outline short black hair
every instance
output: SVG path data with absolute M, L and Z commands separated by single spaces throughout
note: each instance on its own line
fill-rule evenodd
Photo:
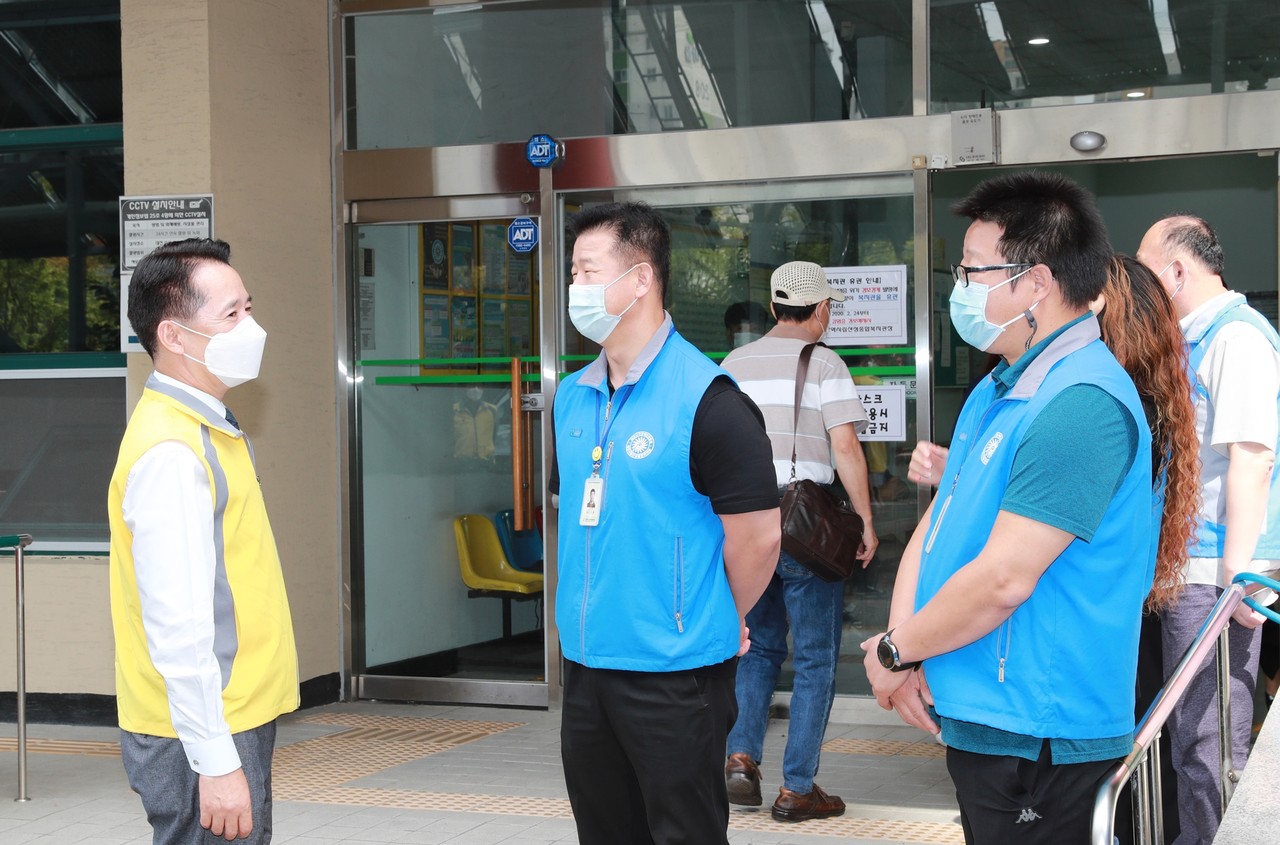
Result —
M 795 305 L 790 305 L 774 302 L 773 307 L 776 318 L 780 322 L 803 323 L 812 317 L 819 303 L 801 306 Z
M 1099 295 L 1105 284 L 1108 262 L 1112 252 L 1105 225 L 1092 195 L 1077 183 L 1060 174 L 1031 170 L 998 177 L 980 183 L 951 209 L 958 215 L 999 225 L 1003 229 L 998 245 L 1007 263 L 1045 264 L 1058 282 L 1065 304 L 1075 307 L 1085 307 Z
M 1167 215 L 1158 222 L 1167 222 L 1160 241 L 1167 257 L 1171 257 L 1171 253 L 1182 249 L 1188 252 L 1204 265 L 1209 272 L 1215 275 L 1221 275 L 1224 267 L 1224 253 L 1215 230 L 1203 219 L 1195 215 L 1179 213 Z
M 670 274 L 671 242 L 669 226 L 657 211 L 644 202 L 606 203 L 587 208 L 574 215 L 570 221 L 570 232 L 574 241 L 578 236 L 600 229 L 611 231 L 617 239 L 617 252 L 628 262 L 650 264 L 656 277 L 660 298 L 665 298 L 666 285 Z
M 156 341 L 159 324 L 167 319 L 191 320 L 205 303 L 204 297 L 192 286 L 192 277 L 196 268 L 203 262 L 217 262 L 230 266 L 230 246 L 222 240 L 207 238 L 192 238 L 167 243 L 157 248 L 138 262 L 129 285 L 127 316 L 135 334 L 146 351 L 154 359 L 156 352 Z

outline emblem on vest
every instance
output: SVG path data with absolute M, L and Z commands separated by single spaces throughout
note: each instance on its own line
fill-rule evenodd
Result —
M 655 439 L 651 433 L 642 430 L 636 432 L 627 439 L 626 446 L 626 454 L 633 459 L 643 459 L 653 452 L 655 444 Z
M 995 452 L 999 445 L 1003 439 L 1003 433 L 997 432 L 985 445 L 981 453 L 980 458 L 981 462 L 986 465 Z

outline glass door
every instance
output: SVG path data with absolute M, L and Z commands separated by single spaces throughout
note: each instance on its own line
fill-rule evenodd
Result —
M 357 695 L 370 698 L 546 706 L 545 593 L 541 523 L 541 415 L 521 396 L 537 389 L 539 274 L 536 222 L 514 199 L 496 198 L 469 208 L 422 208 L 421 219 L 381 221 L 375 207 L 363 205 L 351 230 L 355 364 L 350 376 L 355 394 L 352 613 Z
M 846 291 L 846 302 L 835 305 L 827 341 L 847 363 L 871 421 L 861 441 L 870 471 L 875 528 L 882 542 L 873 563 L 846 582 L 843 644 L 837 680 L 838 693 L 868 695 L 859 642 L 885 628 L 899 558 L 918 518 L 917 491 L 905 477 L 910 453 L 917 439 L 916 382 L 917 343 L 928 350 L 928 337 L 916 339 L 916 289 L 928 292 L 928 277 L 916 281 L 912 176 L 904 175 L 850 180 L 575 193 L 560 195 L 562 224 L 576 210 L 602 202 L 643 200 L 660 211 L 672 230 L 672 277 L 667 284 L 667 307 L 679 332 L 717 362 L 733 348 L 760 336 L 771 327 L 769 283 L 773 269 L 790 260 L 808 260 L 823 265 L 832 283 Z M 566 320 L 563 325 L 562 362 L 569 371 L 594 357 L 599 348 L 581 337 Z M 789 690 L 792 673 L 788 662 L 779 684 Z

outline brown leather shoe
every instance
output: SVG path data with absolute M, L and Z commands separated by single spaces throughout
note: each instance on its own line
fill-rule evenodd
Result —
M 728 756 L 725 768 L 725 776 L 728 799 L 731 804 L 746 806 L 758 806 L 762 805 L 761 784 L 761 774 L 757 765 L 747 753 L 735 753 Z
M 771 813 L 773 818 L 780 821 L 796 822 L 842 815 L 847 807 L 839 796 L 830 796 L 814 783 L 811 793 L 801 794 L 781 787 L 779 796 L 773 805 Z

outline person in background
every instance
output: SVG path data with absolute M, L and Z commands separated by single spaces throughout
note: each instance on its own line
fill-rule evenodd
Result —
M 777 820 L 800 821 L 843 814 L 846 806 L 839 796 L 829 795 L 814 783 L 822 742 L 833 700 L 843 624 L 844 584 L 827 582 L 783 551 L 767 588 L 746 618 L 754 645 L 740 660 L 736 689 L 740 714 L 728 739 L 725 774 L 730 803 L 753 806 L 762 804 L 760 768 L 769 707 L 780 670 L 788 654 L 788 632 L 793 640 L 795 673 L 780 791 L 770 813 Z M 831 288 L 820 265 L 795 260 L 778 267 L 772 275 L 772 310 L 778 324 L 762 338 L 732 351 L 722 364 L 763 412 L 772 448 L 773 466 L 779 491 L 790 481 L 795 451 L 795 477 L 831 485 L 837 475 L 864 526 L 860 559 L 865 569 L 879 545 L 873 525 L 867 466 L 857 434 L 869 423 L 847 368 L 838 355 L 824 346 L 814 348 L 806 376 L 797 420 L 795 404 L 797 364 L 802 349 L 821 340 L 830 324 L 830 300 L 843 301 L 843 294 Z
M 1280 480 L 1272 470 L 1280 431 L 1280 338 L 1269 321 L 1246 303 L 1244 295 L 1228 290 L 1223 278 L 1224 254 L 1216 233 L 1203 219 L 1187 215 L 1170 215 L 1154 223 L 1144 235 L 1136 257 L 1161 280 L 1178 314 L 1195 382 L 1192 392 L 1201 471 L 1202 500 L 1197 531 L 1190 545 L 1183 594 L 1162 615 L 1165 668 L 1173 668 L 1190 645 L 1224 590 L 1240 572 L 1270 572 L 1280 564 Z M 1180 809 L 1178 845 L 1212 842 L 1221 819 L 1221 772 L 1215 663 L 1210 661 L 1201 667 L 1168 721 Z M 1231 686 L 1232 760 L 1237 772 L 1244 767 L 1249 752 L 1254 692 L 1257 684 L 1262 616 L 1242 602 L 1234 611 L 1229 636 Z
M 583 336 L 603 347 L 598 359 L 563 380 L 552 408 L 556 449 L 549 489 L 559 495 L 559 572 L 556 613 L 565 663 L 561 747 L 565 779 L 580 842 L 586 845 L 726 844 L 729 807 L 722 772 L 725 738 L 737 715 L 734 687 L 737 657 L 749 647 L 744 619 L 768 583 L 780 546 L 780 512 L 767 435 L 758 409 L 724 371 L 679 335 L 662 303 L 670 272 L 670 231 L 659 214 L 643 203 L 589 207 L 573 218 L 572 280 L 568 293 L 570 321 Z
M 496 407 L 484 399 L 483 389 L 478 384 L 464 388 L 463 398 L 453 404 L 454 449 L 453 456 L 460 459 L 478 459 L 482 461 L 492 461 L 496 452 Z
M 725 311 L 724 320 L 726 331 L 726 338 L 730 349 L 735 349 L 762 337 L 769 328 L 770 315 L 759 302 L 749 301 L 742 301 L 731 304 Z
M 222 240 L 190 239 L 161 246 L 139 261 L 128 290 L 128 318 L 155 368 L 127 425 L 109 488 L 110 586 L 122 759 L 131 787 L 140 795 L 158 845 L 241 839 L 262 844 L 271 840 L 271 768 L 277 716 L 297 709 L 299 698 L 297 655 L 282 570 L 249 443 L 223 399 L 229 389 L 257 377 L 266 336 L 251 314 L 251 300 Z
M 986 845 L 1086 842 L 1097 781 L 1131 750 L 1134 730 L 1134 689 L 1141 607 L 1152 585 L 1151 549 L 1154 544 L 1150 432 L 1133 382 L 1102 342 L 1099 324 L 1088 305 L 1103 291 L 1111 248 L 1099 213 L 1089 193 L 1061 175 L 1030 171 L 984 181 L 954 208 L 970 220 L 951 296 L 951 320 L 965 342 L 1002 360 L 966 399 L 935 498 L 903 553 L 886 632 L 866 639 L 864 665 L 877 701 L 912 725 L 942 735 L 967 843 Z

